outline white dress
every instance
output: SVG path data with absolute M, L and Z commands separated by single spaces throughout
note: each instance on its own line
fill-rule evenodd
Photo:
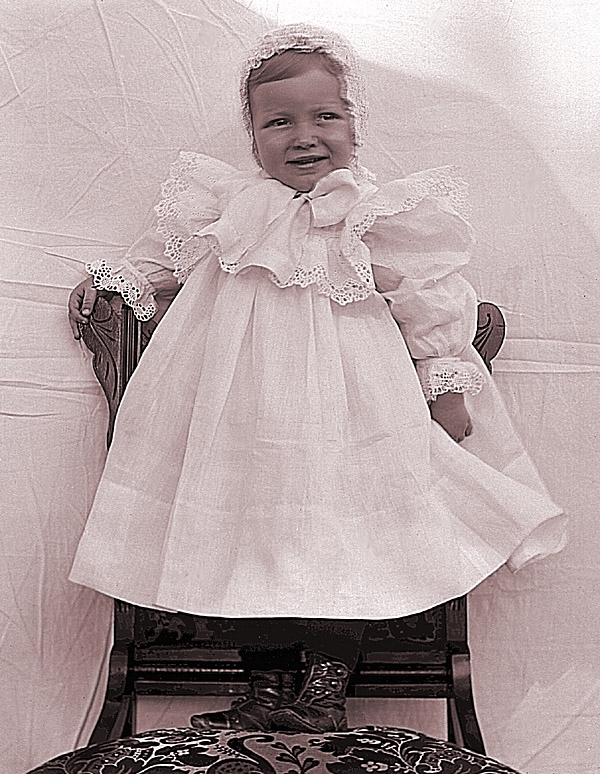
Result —
M 300 195 L 262 172 L 246 173 L 198 153 L 182 153 L 162 191 L 157 232 L 140 239 L 119 266 L 92 265 L 98 286 L 119 289 L 141 319 L 153 314 L 152 294 L 182 279 L 186 282 L 157 329 L 124 395 L 104 472 L 71 573 L 71 580 L 136 604 L 212 616 L 241 617 L 283 616 L 373 619 L 406 616 L 467 592 L 507 561 L 512 569 L 562 547 L 564 526 L 560 508 L 551 501 L 514 431 L 488 374 L 470 345 L 475 330 L 476 297 L 458 271 L 467 261 L 472 241 L 471 228 L 455 210 L 461 193 L 442 170 L 411 176 L 379 188 L 339 169 L 322 179 L 310 195 Z M 426 398 L 448 387 L 466 393 L 475 431 L 459 446 L 430 417 Z

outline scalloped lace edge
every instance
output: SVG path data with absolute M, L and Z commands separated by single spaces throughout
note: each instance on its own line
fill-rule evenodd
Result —
M 86 271 L 94 277 L 93 288 L 119 293 L 127 305 L 132 307 L 135 317 L 142 322 L 150 320 L 156 312 L 157 308 L 152 300 L 146 305 L 138 303 L 142 293 L 141 289 L 130 282 L 121 274 L 114 274 L 111 268 L 104 259 L 86 264 Z
M 358 275 L 358 281 L 348 277 L 341 285 L 333 283 L 329 277 L 328 267 L 323 264 L 319 264 L 309 269 L 301 265 L 296 267 L 291 277 L 286 281 L 280 280 L 274 272 L 269 272 L 269 279 L 278 287 L 282 289 L 296 285 L 305 288 L 313 284 L 317 286 L 317 290 L 320 295 L 324 295 L 342 306 L 352 302 L 365 300 L 376 291 L 372 276 L 370 264 L 361 261 L 351 265 Z M 221 254 L 219 241 L 213 234 L 200 237 L 196 235 L 186 242 L 196 238 L 202 238 L 216 256 L 223 271 L 227 273 L 235 274 L 239 267 L 239 261 L 227 262 Z M 187 264 L 185 269 L 181 268 L 175 274 L 178 278 L 187 276 L 194 267 L 187 269 Z M 365 285 L 360 281 L 364 278 Z
M 482 373 L 474 363 L 467 362 L 456 359 L 433 358 L 429 360 L 416 362 L 417 371 L 422 388 L 427 401 L 435 401 L 438 396 L 447 392 L 477 394 L 481 391 L 484 382 Z
M 462 178 L 455 176 L 457 168 L 453 166 L 446 166 L 423 173 L 417 173 L 403 179 L 409 189 L 407 194 L 401 201 L 393 201 L 383 186 L 375 195 L 372 201 L 367 200 L 363 205 L 358 205 L 356 209 L 364 212 L 357 221 L 352 221 L 352 212 L 344 229 L 342 240 L 344 254 L 348 255 L 353 252 L 357 244 L 372 227 L 379 217 L 390 217 L 399 213 L 411 211 L 426 198 L 447 199 L 457 214 L 466 219 L 472 214 L 468 196 L 469 184 Z
M 296 268 L 291 278 L 286 282 L 282 282 L 271 272 L 270 277 L 271 281 L 279 287 L 284 288 L 296 285 L 305 288 L 312 284 L 316 284 L 319 294 L 324 295 L 343 306 L 349 303 L 364 300 L 374 293 L 373 289 L 354 280 L 348 279 L 341 285 L 336 285 L 329 280 L 327 268 L 321 264 L 310 269 L 300 266 Z
M 165 237 L 165 256 L 172 260 L 174 268 L 174 276 L 180 284 L 184 284 L 205 253 L 198 253 L 199 235 L 195 233 L 188 237 L 184 236 L 186 229 L 188 234 L 192 229 L 190 222 L 183 217 L 179 199 L 188 195 L 194 189 L 190 175 L 202 175 L 206 187 L 218 183 L 229 165 L 193 151 L 180 151 L 178 158 L 171 164 L 169 176 L 163 183 L 161 188 L 162 198 L 154 208 L 157 214 L 157 232 Z M 198 198 L 200 203 L 191 213 L 199 216 L 202 211 L 202 195 Z M 208 246 L 215 249 L 210 241 Z M 220 171 L 218 175 L 213 167 Z M 238 171 L 231 168 L 234 173 Z

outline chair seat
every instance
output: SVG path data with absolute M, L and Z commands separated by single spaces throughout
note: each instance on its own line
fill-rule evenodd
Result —
M 428 774 L 432 772 L 447 774 L 518 774 L 514 770 L 484 756 L 406 729 L 366 727 L 347 731 L 322 734 L 299 734 L 219 731 L 209 732 L 188 728 L 157 730 L 127 738 L 90 746 L 61 756 L 33 770 L 29 774 L 146 774 L 308 774 L 366 774 L 370 772 L 386 772 L 398 774 Z

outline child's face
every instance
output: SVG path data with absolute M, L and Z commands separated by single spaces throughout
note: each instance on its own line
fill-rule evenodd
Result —
M 253 89 L 250 101 L 254 136 L 261 164 L 267 173 L 284 184 L 298 191 L 307 192 L 313 188 L 317 181 L 332 171 L 349 165 L 354 153 L 352 121 L 340 96 L 340 86 L 336 77 L 324 69 L 316 68 L 298 76 L 284 80 L 260 84 Z

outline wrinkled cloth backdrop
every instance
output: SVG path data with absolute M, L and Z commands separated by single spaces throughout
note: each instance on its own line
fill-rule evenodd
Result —
M 65 312 L 69 290 L 83 278 L 85 261 L 124 250 L 147 225 L 159 187 L 179 149 L 196 149 L 245 168 L 253 164 L 238 114 L 236 92 L 239 63 L 249 43 L 273 22 L 310 21 L 334 27 L 351 38 L 364 58 L 371 105 L 371 129 L 361 160 L 384 181 L 424 167 L 456 164 L 471 186 L 478 245 L 467 274 L 481 298 L 498 302 L 508 319 L 509 337 L 494 372 L 511 414 L 555 498 L 572 516 L 570 544 L 562 554 L 512 576 L 504 568 L 472 593 L 470 622 L 476 701 L 489 753 L 530 774 L 598 771 L 600 700 L 598 601 L 598 375 L 600 371 L 598 281 L 600 114 L 597 86 L 600 16 L 595 0 L 496 0 L 412 0 L 351 3 L 210 0 L 5 0 L 0 7 L 0 208 L 1 497 L 0 596 L 0 770 L 17 774 L 88 739 L 103 696 L 112 601 L 67 581 L 67 574 L 103 462 L 106 410 L 83 347 L 72 339 Z

